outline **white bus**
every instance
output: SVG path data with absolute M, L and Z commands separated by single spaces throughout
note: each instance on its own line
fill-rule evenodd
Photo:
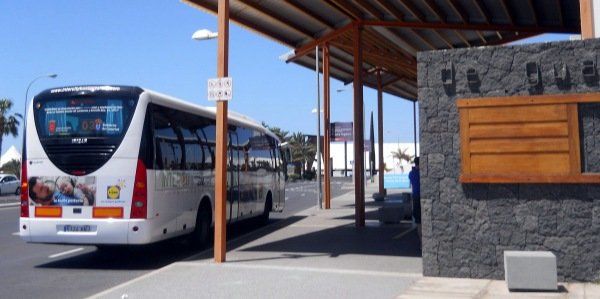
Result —
M 24 241 L 35 243 L 93 244 L 100 245 L 123 244 L 146 244 L 186 234 L 202 244 L 207 241 L 213 221 L 214 201 L 215 133 L 215 110 L 195 105 L 139 87 L 121 86 L 75 86 L 47 90 L 34 97 L 28 107 L 22 166 L 20 236 Z M 262 217 L 267 221 L 270 211 L 283 211 L 285 195 L 285 165 L 278 138 L 263 126 L 244 116 L 229 113 L 227 223 L 253 217 Z

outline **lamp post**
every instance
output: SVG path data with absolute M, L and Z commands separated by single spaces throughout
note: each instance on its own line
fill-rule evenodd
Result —
M 311 113 L 317 114 L 317 171 L 316 173 L 318 185 L 318 190 L 317 207 L 318 209 L 322 209 L 322 193 L 321 172 L 321 149 L 320 140 L 321 134 L 320 136 L 321 131 L 320 126 L 320 119 L 321 115 L 324 111 L 323 109 L 313 108 L 311 111 Z M 319 113 L 316 112 L 319 111 Z
M 26 90 L 25 103 L 25 108 L 26 106 L 27 108 L 28 100 L 28 94 L 29 90 L 33 83 L 40 79 L 45 78 L 51 78 L 53 79 L 57 77 L 59 75 L 55 74 L 46 74 L 48 75 L 43 75 L 35 78 L 31 81 L 30 82 Z M 26 108 L 25 109 L 25 114 L 26 112 Z
M 40 79 L 45 78 L 49 78 L 53 79 L 57 77 L 58 75 L 53 73 L 52 74 L 48 74 L 39 76 L 30 81 L 26 90 L 25 100 L 23 118 L 24 116 L 23 137 L 23 145 L 25 141 L 25 130 L 27 118 L 28 97 L 28 93 L 30 89 L 34 82 L 38 81 Z M 21 153 L 22 155 L 23 157 L 23 153 Z M 22 150 L 24 149 L 23 147 Z

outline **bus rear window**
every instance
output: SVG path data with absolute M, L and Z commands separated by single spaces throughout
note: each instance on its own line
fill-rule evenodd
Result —
M 86 97 L 78 98 L 75 97 L 71 98 L 63 98 L 42 99 L 34 101 L 34 116 L 38 133 L 41 138 L 61 138 L 84 137 L 121 137 L 127 128 L 136 104 L 135 100 L 105 97 Z

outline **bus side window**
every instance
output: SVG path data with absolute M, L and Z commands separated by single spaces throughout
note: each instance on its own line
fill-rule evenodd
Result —
M 176 125 L 164 114 L 165 109 L 161 109 L 161 111 L 156 111 L 154 114 L 154 133 L 156 148 L 156 155 L 157 169 L 173 170 L 177 170 L 181 168 L 182 156 L 182 148 L 179 137 L 175 130 Z
M 198 129 L 198 133 L 201 136 L 205 143 L 204 150 L 205 159 L 204 160 L 204 169 L 214 169 L 215 149 L 216 128 L 214 120 L 209 120 L 209 123 L 203 126 L 202 128 Z

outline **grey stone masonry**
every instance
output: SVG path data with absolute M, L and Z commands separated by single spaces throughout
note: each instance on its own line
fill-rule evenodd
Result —
M 428 276 L 440 276 L 503 279 L 503 252 L 507 250 L 544 250 L 553 252 L 557 258 L 558 280 L 563 281 L 600 281 L 600 185 L 592 184 L 463 184 L 459 183 L 460 165 L 459 120 L 456 100 L 463 98 L 521 95 L 600 92 L 598 72 L 592 69 L 591 76 L 583 76 L 584 63 L 597 67 L 600 54 L 600 40 L 586 40 L 509 46 L 488 47 L 422 52 L 418 54 L 418 83 L 421 168 L 421 189 L 423 240 L 423 260 L 424 274 Z M 600 107 L 581 104 L 580 109 L 583 168 L 587 172 L 600 172 Z M 538 75 L 530 77 L 539 81 L 531 85 L 527 75 L 527 64 L 539 67 Z

